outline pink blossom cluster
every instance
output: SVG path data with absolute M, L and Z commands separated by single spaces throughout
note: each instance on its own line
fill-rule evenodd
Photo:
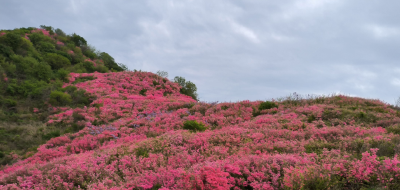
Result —
M 303 104 L 298 106 L 275 102 L 279 107 L 261 111 L 261 115 L 253 116 L 262 101 L 243 101 L 232 103 L 213 103 L 197 102 L 189 97 L 179 93 L 179 85 L 149 72 L 121 72 L 119 73 L 97 73 L 85 74 L 71 73 L 70 80 L 64 87 L 71 85 L 76 79 L 84 77 L 93 77 L 93 80 L 74 84 L 80 89 L 84 89 L 98 98 L 89 106 L 84 108 L 54 108 L 54 113 L 49 118 L 48 125 L 76 123 L 73 116 L 79 114 L 85 118 L 77 124 L 85 126 L 80 132 L 54 138 L 39 147 L 37 153 L 26 159 L 5 167 L 0 172 L 0 189 L 164 189 L 299 189 L 306 188 L 307 183 L 326 180 L 326 189 L 331 179 L 344 179 L 347 183 L 362 184 L 376 182 L 388 186 L 400 182 L 400 160 L 397 155 L 400 146 L 395 147 L 396 151 L 393 157 L 378 157 L 382 150 L 372 147 L 373 143 L 388 144 L 394 139 L 400 139 L 400 135 L 388 133 L 386 129 L 376 125 L 357 124 L 354 118 L 339 119 L 342 105 L 371 105 L 380 112 L 373 112 L 374 116 L 381 118 L 383 124 L 399 120 L 398 113 L 382 102 L 342 96 L 327 98 L 324 103 Z M 194 132 L 182 129 L 187 120 L 194 120 L 205 125 L 207 130 L 203 132 Z M 331 117 L 329 125 L 327 116 Z M 359 158 L 354 156 L 360 152 Z
M 0 35 L 1 36 L 5 35 L 6 33 L 5 32 L 1 32 Z
M 57 41 L 56 44 L 59 45 L 63 46 L 65 44 L 63 42 L 59 41 Z
M 45 35 L 50 37 L 51 36 L 49 32 L 50 31 L 48 31 L 44 29 L 35 29 L 30 32 L 33 33 L 41 32 Z

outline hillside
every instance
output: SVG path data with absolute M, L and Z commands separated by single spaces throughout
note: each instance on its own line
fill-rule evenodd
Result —
M 28 72 L 13 76 L 6 65 L 19 64 L 16 52 L 20 51 L 16 48 L 11 56 L 5 57 L 3 52 L 2 72 L 6 74 L 2 81 L 2 107 L 6 127 L 1 127 L 2 147 L 4 164 L 0 168 L 0 189 L 203 189 L 396 189 L 400 188 L 400 161 L 397 156 L 400 151 L 400 109 L 380 101 L 340 95 L 302 97 L 296 94 L 270 101 L 248 101 L 216 103 L 199 102 L 183 90 L 184 80 L 171 81 L 151 72 L 129 71 L 114 72 L 104 64 L 108 71 L 88 73 L 74 70 L 80 63 L 65 65 L 57 70 L 51 67 L 51 74 L 47 82 Z M 38 95 L 32 94 L 34 90 L 19 90 L 13 95 L 9 89 L 14 78 L 19 89 L 27 80 L 40 81 L 49 89 Z M 60 77 L 56 74 L 62 69 L 70 72 Z M 24 128 L 9 123 L 19 121 Z M 97 69 L 103 62 L 94 60 Z M 15 101 L 17 105 L 10 106 L 9 101 Z M 34 144 L 27 148 L 28 143 Z
M 43 124 L 48 118 L 50 105 L 56 105 L 67 104 L 72 107 L 83 107 L 88 105 L 96 98 L 82 90 L 67 90 L 62 88 L 63 82 L 68 82 L 68 77 L 70 72 L 77 73 L 89 73 L 98 72 L 103 73 L 123 71 L 127 69 L 125 65 L 117 63 L 109 54 L 97 50 L 88 44 L 84 38 L 76 34 L 67 35 L 60 29 L 55 29 L 49 26 L 41 26 L 41 28 L 28 27 L 11 30 L 0 30 L 0 165 L 8 164 L 12 163 L 11 153 L 22 155 L 29 151 L 35 151 L 39 145 L 43 144 L 52 137 L 61 135 L 63 131 L 59 131 Z
M 47 125 L 62 129 L 79 131 L 51 139 L 30 157 L 21 160 L 10 166 L 3 167 L 0 173 L 0 187 L 80 189 L 125 189 L 231 189 L 323 189 L 330 187 L 340 189 L 359 189 L 363 187 L 380 187 L 387 186 L 395 190 L 400 186 L 398 158 L 400 137 L 400 112 L 393 107 L 379 101 L 343 96 L 318 97 L 303 99 L 297 96 L 292 96 L 276 101 L 244 101 L 233 103 L 211 103 L 197 102 L 190 97 L 179 93 L 179 85 L 157 75 L 146 72 L 123 72 L 117 73 L 70 74 L 69 82 L 62 85 L 66 89 L 82 89 L 98 98 L 84 108 L 74 108 L 59 106 L 52 106 Z

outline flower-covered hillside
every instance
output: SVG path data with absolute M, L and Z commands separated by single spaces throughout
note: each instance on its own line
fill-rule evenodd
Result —
M 197 102 L 187 96 L 180 94 L 178 85 L 154 74 L 145 72 L 124 72 L 116 73 L 71 74 L 69 82 L 64 84 L 65 93 L 75 88 L 87 90 L 95 98 L 89 106 L 82 108 L 59 107 L 65 99 L 55 98 L 50 102 L 53 113 L 49 116 L 47 124 L 65 131 L 64 135 L 51 139 L 29 158 L 23 159 L 12 165 L 3 167 L 0 173 L 0 188 L 5 189 L 214 189 L 348 189 L 377 188 L 398 189 L 400 185 L 400 161 L 397 156 L 400 151 L 400 112 L 393 107 L 377 100 L 370 100 L 345 96 L 317 97 L 305 99 L 293 96 L 277 101 L 244 101 L 233 103 L 211 103 Z

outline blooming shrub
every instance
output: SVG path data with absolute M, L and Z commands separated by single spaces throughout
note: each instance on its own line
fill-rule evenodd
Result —
M 400 187 L 400 161 L 398 157 L 400 150 L 398 128 L 399 114 L 386 104 L 376 100 L 369 100 L 339 95 L 337 96 L 302 99 L 297 96 L 284 100 L 268 102 L 256 101 L 243 101 L 232 103 L 212 103 L 198 102 L 190 97 L 180 93 L 180 86 L 152 73 L 143 72 L 96 73 L 71 73 L 63 88 L 66 93 L 84 90 L 97 98 L 83 107 L 55 107 L 48 119 L 47 125 L 61 128 L 76 128 L 68 133 L 52 138 L 38 148 L 36 153 L 26 159 L 16 158 L 18 162 L 0 169 L 0 189 L 48 189 L 52 188 L 67 189 L 321 189 L 346 189 L 381 188 L 396 189 Z

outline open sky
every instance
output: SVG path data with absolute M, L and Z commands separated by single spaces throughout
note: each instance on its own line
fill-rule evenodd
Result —
M 230 0 L 133 0 L 114 0 L 1 0 L 0 5 L 0 29 L 11 29 L 23 27 L 37 27 L 45 25 L 61 29 L 68 34 L 76 33 L 86 39 L 90 45 L 113 56 L 117 62 L 127 65 L 129 69 L 155 72 L 159 70 L 168 71 L 170 80 L 179 75 L 196 84 L 200 100 L 205 101 L 234 102 L 242 100 L 269 100 L 289 95 L 294 92 L 301 94 L 329 95 L 335 93 L 373 99 L 378 99 L 394 105 L 400 94 L 400 1 L 358 0 Z

